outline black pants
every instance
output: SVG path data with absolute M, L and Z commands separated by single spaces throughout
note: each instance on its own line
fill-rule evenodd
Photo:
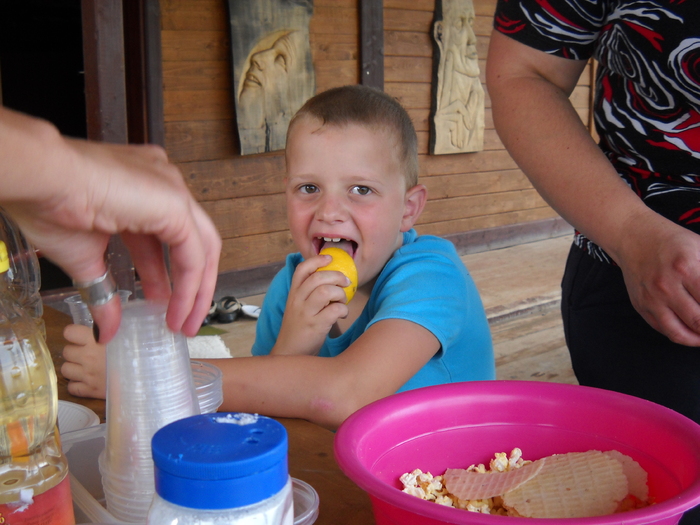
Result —
M 580 384 L 620 392 L 649 400 L 670 408 L 700 423 L 700 348 L 687 347 L 674 343 L 647 324 L 631 305 L 620 268 L 596 260 L 574 245 L 569 253 L 562 285 L 562 312 L 566 341 L 571 357 L 574 371 Z M 682 524 L 700 525 L 700 506 L 685 515 Z

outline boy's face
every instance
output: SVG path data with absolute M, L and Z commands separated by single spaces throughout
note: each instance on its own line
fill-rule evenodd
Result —
M 402 232 L 411 228 L 417 216 L 406 218 L 407 192 L 394 137 L 382 129 L 374 129 L 355 124 L 340 127 L 331 125 L 324 126 L 316 119 L 305 117 L 295 122 L 290 132 L 286 153 L 287 171 L 286 191 L 288 220 L 294 242 L 305 259 L 317 255 L 324 246 L 333 245 L 322 239 L 343 239 L 337 246 L 345 249 L 354 257 L 360 286 L 374 280 L 395 250 L 402 245 Z

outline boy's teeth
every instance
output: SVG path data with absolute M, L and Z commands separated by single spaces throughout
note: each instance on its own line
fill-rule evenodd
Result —
M 323 237 L 323 240 L 326 242 L 340 242 L 341 240 L 341 238 L 335 238 Z

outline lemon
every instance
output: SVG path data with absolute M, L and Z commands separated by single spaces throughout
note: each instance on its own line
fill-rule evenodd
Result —
M 327 265 L 318 269 L 317 271 L 338 271 L 344 274 L 350 281 L 350 285 L 343 288 L 346 295 L 346 305 L 352 299 L 357 289 L 358 281 L 358 276 L 356 266 L 352 257 L 345 251 L 339 248 L 329 247 L 321 250 L 320 254 L 332 256 L 333 260 Z

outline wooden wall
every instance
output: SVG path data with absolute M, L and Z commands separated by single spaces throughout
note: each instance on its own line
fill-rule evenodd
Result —
M 286 224 L 283 181 L 285 160 L 281 152 L 241 157 L 239 153 L 231 91 L 231 73 L 226 0 L 160 0 L 161 12 L 164 95 L 165 143 L 169 156 L 180 166 L 191 190 L 216 222 L 224 241 L 220 272 L 229 272 L 279 263 L 294 248 Z M 488 91 L 486 97 L 486 126 L 484 151 L 471 154 L 428 156 L 428 139 L 432 65 L 432 28 L 434 0 L 384 0 L 385 91 L 399 99 L 411 116 L 418 132 L 422 182 L 429 188 L 429 201 L 417 225 L 418 232 L 445 236 L 556 218 L 555 212 L 545 204 L 505 150 L 493 128 Z M 310 35 L 318 92 L 340 85 L 359 83 L 359 17 L 357 0 L 315 0 Z M 474 0 L 477 15 L 475 24 L 483 80 L 495 0 Z M 571 98 L 586 123 L 589 117 L 589 74 L 587 68 Z

